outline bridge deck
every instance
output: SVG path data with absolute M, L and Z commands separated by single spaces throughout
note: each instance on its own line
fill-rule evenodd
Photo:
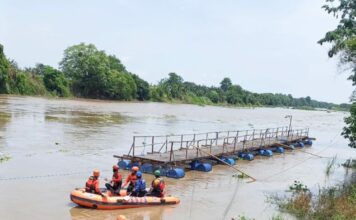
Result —
M 250 139 L 246 139 L 246 134 L 243 140 L 239 140 L 237 135 L 234 137 L 228 137 L 224 136 L 223 142 L 219 142 L 220 138 L 208 138 L 208 134 L 206 139 L 195 140 L 195 134 L 194 136 L 194 140 L 184 140 L 183 135 L 177 137 L 181 137 L 180 141 L 175 140 L 175 141 L 168 140 L 167 135 L 166 141 L 158 151 L 153 150 L 156 144 L 154 141 L 154 137 L 160 137 L 158 136 L 148 136 L 152 138 L 152 144 L 148 144 L 144 141 L 143 143 L 152 147 L 152 151 L 146 152 L 143 151 L 139 154 L 135 153 L 135 139 L 131 150 L 128 155 L 118 156 L 114 156 L 119 158 L 142 162 L 142 163 L 147 162 L 158 164 L 176 164 L 207 158 L 211 158 L 211 155 L 217 156 L 233 154 L 246 151 L 253 151 L 259 149 L 267 149 L 272 147 L 279 146 L 302 140 L 307 139 L 308 137 L 309 130 L 288 131 L 290 132 L 282 131 L 277 131 L 267 136 L 268 129 L 260 132 L 256 139 L 254 133 Z M 133 155 L 129 155 L 131 151 Z

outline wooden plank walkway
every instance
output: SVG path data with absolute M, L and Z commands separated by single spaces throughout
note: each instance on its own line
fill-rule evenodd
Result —
M 123 159 L 128 159 L 143 163 L 148 162 L 154 164 L 170 164 L 172 165 L 188 163 L 194 160 L 199 160 L 207 158 L 211 158 L 211 156 L 203 152 L 218 156 L 235 154 L 239 152 L 246 152 L 261 149 L 266 149 L 277 146 L 280 144 L 287 144 L 307 139 L 309 138 L 309 129 L 290 130 L 288 127 L 283 127 L 279 128 L 273 128 L 258 130 L 232 131 L 214 132 L 195 134 L 170 135 L 164 136 L 134 136 L 131 148 L 127 155 L 114 156 Z M 142 142 L 142 145 L 136 145 Z

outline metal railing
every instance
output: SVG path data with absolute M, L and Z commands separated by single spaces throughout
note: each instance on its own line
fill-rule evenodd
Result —
M 301 129 L 289 130 L 288 126 L 284 127 L 263 129 L 244 130 L 238 131 L 225 131 L 189 134 L 172 135 L 150 136 L 134 136 L 132 144 L 128 156 L 136 156 L 150 154 L 160 154 L 169 152 L 170 156 L 170 162 L 174 157 L 174 151 L 186 151 L 186 159 L 188 156 L 188 151 L 191 149 L 195 149 L 201 147 L 208 148 L 211 153 L 212 147 L 217 146 L 221 147 L 222 154 L 227 149 L 231 150 L 231 148 L 235 151 L 238 146 L 244 148 L 246 147 L 251 148 L 270 145 L 276 142 L 276 140 L 283 140 L 288 141 L 296 138 L 309 136 L 309 129 Z

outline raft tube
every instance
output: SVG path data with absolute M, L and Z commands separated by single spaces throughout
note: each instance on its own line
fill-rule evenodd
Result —
M 78 189 L 71 192 L 70 197 L 73 202 L 80 206 L 96 209 L 105 210 L 123 209 L 144 207 L 179 204 L 180 202 L 179 198 L 168 196 L 162 198 L 149 196 L 142 197 L 122 196 L 103 197 L 99 195 L 85 192 L 85 189 Z M 124 190 L 123 194 L 126 194 L 126 191 Z

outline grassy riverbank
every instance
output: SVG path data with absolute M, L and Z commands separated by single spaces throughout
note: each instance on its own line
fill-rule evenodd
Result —
M 353 164 L 349 163 L 343 166 L 348 166 L 348 169 L 353 169 L 350 178 L 345 179 L 343 183 L 333 187 L 322 188 L 316 193 L 312 193 L 306 186 L 299 182 L 297 182 L 290 187 L 291 195 L 282 197 L 276 196 L 271 199 L 272 203 L 276 204 L 280 211 L 293 215 L 298 219 L 311 219 L 322 220 L 326 219 L 339 220 L 351 220 L 355 219 L 356 213 L 356 177 L 355 168 L 356 164 L 353 160 Z

